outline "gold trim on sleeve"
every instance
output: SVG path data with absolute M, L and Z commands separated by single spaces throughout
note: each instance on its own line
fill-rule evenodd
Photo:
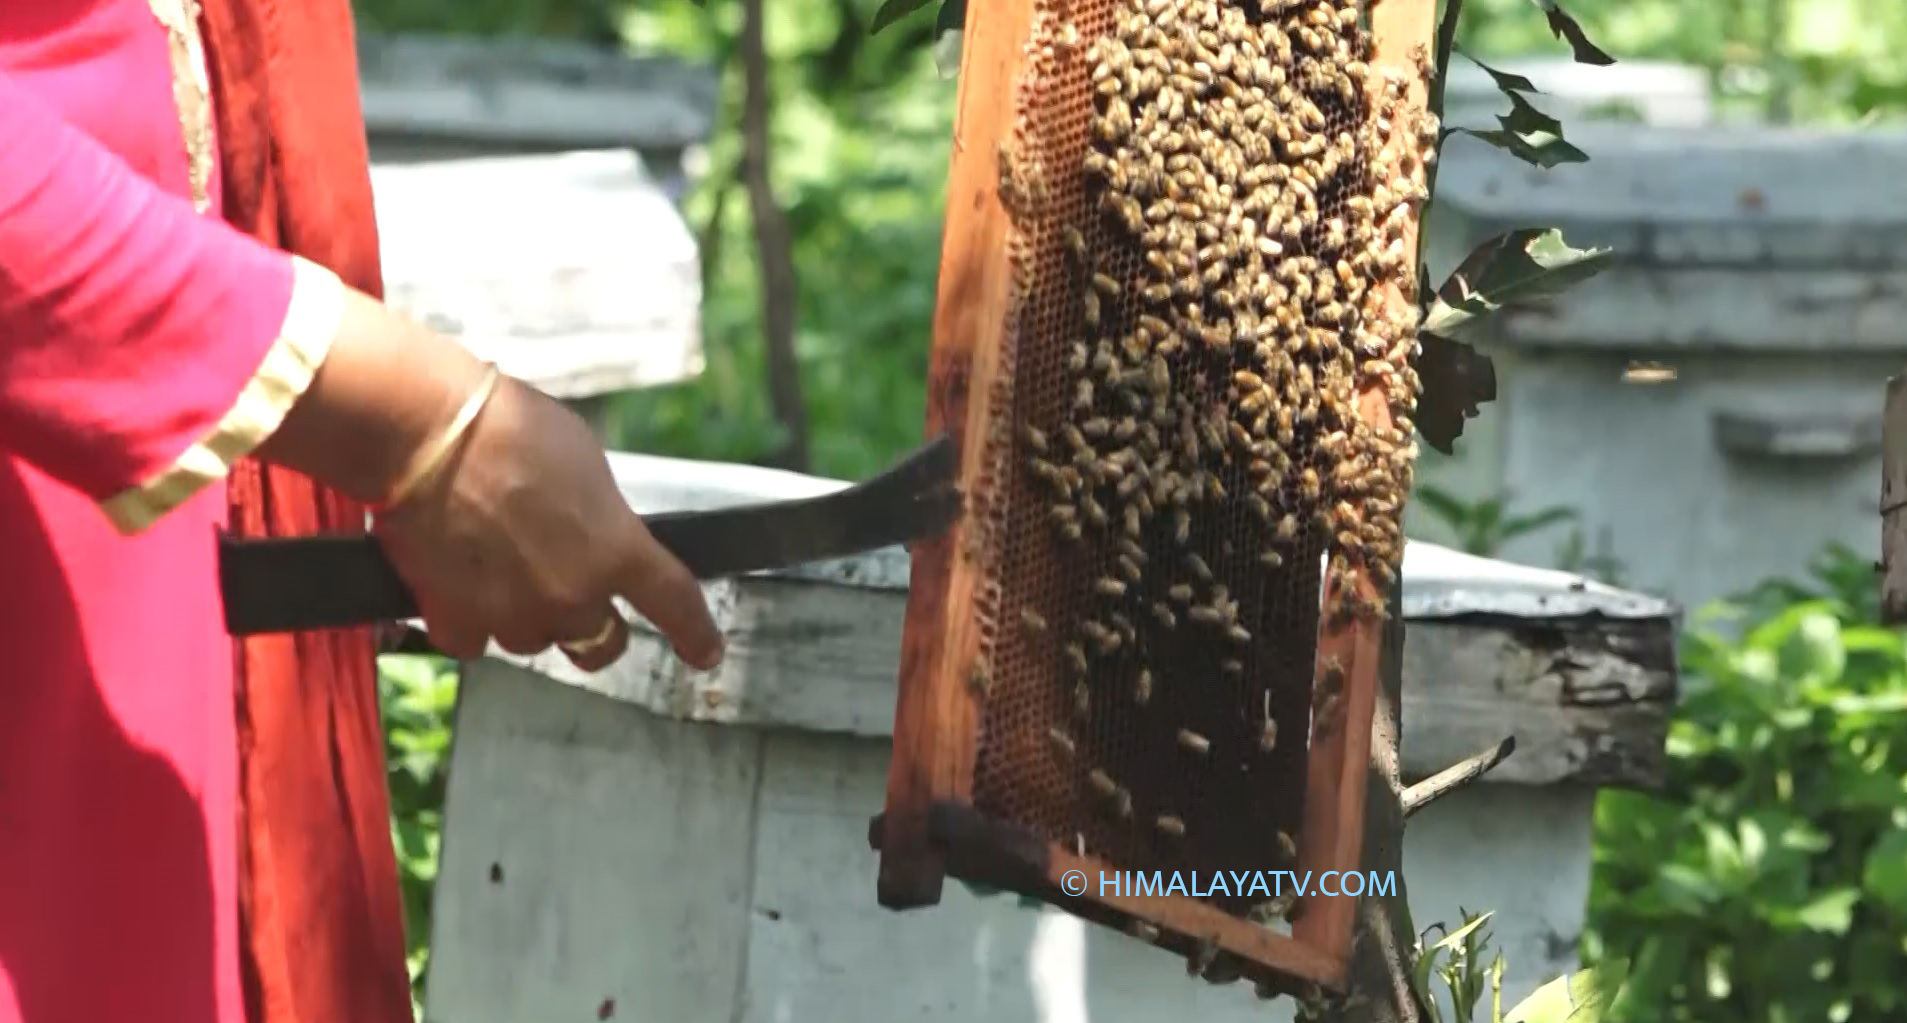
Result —
M 288 411 L 304 393 L 328 354 L 343 314 L 345 291 L 339 277 L 321 266 L 293 256 L 294 278 L 291 299 L 278 337 L 266 353 L 259 368 L 215 427 L 163 471 L 103 502 L 102 508 L 122 535 L 138 534 L 212 483 L 224 478 L 236 462 L 249 454 L 277 429 Z
M 204 213 L 212 206 L 209 190 L 214 160 L 210 86 L 205 53 L 199 30 L 200 9 L 196 0 L 149 0 L 150 10 L 167 32 L 172 75 L 172 86 L 188 162 L 188 180 L 191 199 L 197 212 Z

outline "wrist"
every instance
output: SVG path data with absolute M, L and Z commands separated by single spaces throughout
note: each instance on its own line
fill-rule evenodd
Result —
M 462 447 L 476 421 L 495 393 L 502 375 L 494 363 L 485 363 L 483 374 L 450 421 L 420 447 L 415 448 L 401 475 L 386 488 L 381 498 L 373 503 L 376 508 L 384 510 L 404 504 L 417 494 L 431 487 Z
M 259 452 L 260 456 L 306 474 L 364 505 L 383 504 L 416 470 L 452 426 L 485 379 L 486 366 L 456 342 L 421 327 L 361 293 L 349 291 L 336 339 L 304 395 Z

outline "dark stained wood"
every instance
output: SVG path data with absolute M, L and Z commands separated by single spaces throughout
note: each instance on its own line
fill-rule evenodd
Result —
M 999 333 L 1007 318 L 1012 269 L 1008 258 L 1009 216 L 998 195 L 1000 144 L 1010 136 L 1033 11 L 1032 0 L 987 0 L 969 5 L 963 44 L 929 382 L 927 435 L 947 434 L 961 439 L 961 489 L 972 496 L 981 466 L 1000 356 Z M 966 682 L 980 639 L 970 609 L 979 572 L 960 555 L 982 523 L 971 513 L 940 539 L 915 547 L 905 624 L 879 881 L 880 904 L 896 909 L 937 903 L 946 865 L 929 840 L 928 808 L 934 800 L 966 800 L 971 790 L 977 711 Z

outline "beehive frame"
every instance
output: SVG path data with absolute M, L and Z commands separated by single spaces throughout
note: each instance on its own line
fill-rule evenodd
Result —
M 979 663 L 982 625 L 971 609 L 985 580 L 972 555 L 983 524 L 971 513 L 947 535 L 914 547 L 886 811 L 871 827 L 870 840 L 880 851 L 879 899 L 889 909 L 935 905 L 947 874 L 1031 894 L 1096 922 L 1119 926 L 1142 920 L 1160 945 L 1187 954 L 1213 946 L 1239 958 L 1245 976 L 1278 990 L 1344 990 L 1356 914 L 1355 898 L 1314 899 L 1295 920 L 1288 936 L 1184 895 L 1065 895 L 1059 879 L 1072 869 L 1093 877 L 1119 867 L 985 817 L 972 807 L 981 711 L 971 680 Z M 1001 194 L 1000 152 L 1017 119 L 1017 87 L 1028 66 L 1036 0 L 972 0 L 966 24 L 929 382 L 928 432 L 953 435 L 962 445 L 961 486 L 970 493 L 985 489 L 983 458 L 1011 399 L 1001 336 L 1015 287 L 1007 253 L 1015 227 Z M 1326 619 L 1318 630 L 1314 686 L 1327 669 L 1342 673 L 1342 716 L 1337 726 L 1309 735 L 1296 870 L 1315 872 L 1360 869 L 1368 764 L 1383 624 L 1369 619 Z M 1431 41 L 1435 0 L 1383 0 L 1370 10 L 1378 65 L 1412 70 L 1419 103 L 1425 87 L 1410 51 Z M 1390 422 L 1382 392 L 1359 394 L 1358 408 L 1368 421 Z M 1353 573 L 1325 580 L 1327 591 L 1343 586 L 1375 599 L 1374 583 Z M 1390 301 L 1415 302 L 1415 295 L 1398 293 Z

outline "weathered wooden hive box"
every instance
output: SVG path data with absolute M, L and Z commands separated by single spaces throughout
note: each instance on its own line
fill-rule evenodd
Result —
M 701 372 L 700 275 L 695 243 L 678 211 L 631 152 L 604 151 L 375 166 L 373 174 L 388 301 L 556 397 L 575 399 L 683 380 Z
M 639 631 L 626 658 L 594 677 L 577 673 L 559 654 L 467 664 L 455 731 L 426 1018 L 449 1023 L 611 1018 L 677 1023 L 889 1023 L 892 1019 L 1134 1023 L 1190 1013 L 1215 1023 L 1267 1018 L 1247 986 L 1217 988 L 1187 979 L 1181 962 L 1118 933 L 951 885 L 941 907 L 898 915 L 877 907 L 866 822 L 883 805 L 908 574 L 905 551 L 890 551 L 715 584 L 709 591 L 730 643 L 727 663 L 713 674 L 688 672 L 654 635 Z M 1656 783 L 1674 690 L 1677 612 L 1664 602 L 1581 580 L 1415 544 L 1405 556 L 1405 776 L 1418 779 L 1514 734 L 1519 751 L 1484 782 L 1441 801 L 1411 821 L 1406 860 L 1413 911 L 1420 925 L 1459 919 L 1459 908 L 1503 910 L 1495 925 L 1515 996 L 1574 964 L 1588 886 L 1592 800 L 1597 787 Z M 644 513 L 813 495 L 843 484 L 770 470 L 615 454 L 612 459 L 630 502 Z
M 666 56 L 632 56 L 611 48 L 551 40 L 363 33 L 358 42 L 362 101 L 373 163 L 432 161 L 514 153 L 548 153 L 612 148 L 636 150 L 671 196 L 687 184 L 681 170 L 685 155 L 708 142 L 719 103 L 719 76 L 714 68 Z
M 533 41 L 366 35 L 359 40 L 361 75 L 388 298 L 393 304 L 498 362 L 504 370 L 578 406 L 601 428 L 606 395 L 693 378 L 702 371 L 700 271 L 695 241 L 675 204 L 685 186 L 684 155 L 707 140 L 715 111 L 717 79 L 711 69 L 668 58 L 634 58 L 598 48 Z
M 1499 398 L 1459 441 L 1458 460 L 1428 459 L 1424 478 L 1479 498 L 1508 494 L 1520 511 L 1557 506 L 1580 511 L 1587 537 L 1606 543 L 1631 584 L 1690 605 L 1729 595 L 1773 575 L 1797 576 L 1830 540 L 1875 555 L 1883 384 L 1907 349 L 1907 134 L 1768 128 L 1734 129 L 1568 124 L 1569 136 L 1592 159 L 1544 171 L 1527 167 L 1473 140 L 1454 137 L 1444 151 L 1430 261 L 1439 280 L 1470 246 L 1509 228 L 1556 225 L 1573 245 L 1613 248 L 1613 268 L 1552 300 L 1506 311 L 1493 320 L 1481 344 L 1498 362 Z M 1509 544 L 1502 554 L 1527 563 L 1553 563 L 1560 537 L 1553 532 Z M 1646 386 L 1624 381 L 1625 368 L 1637 361 L 1662 363 L 1677 371 L 1674 381 Z M 1431 535 L 1421 516 L 1412 530 Z

